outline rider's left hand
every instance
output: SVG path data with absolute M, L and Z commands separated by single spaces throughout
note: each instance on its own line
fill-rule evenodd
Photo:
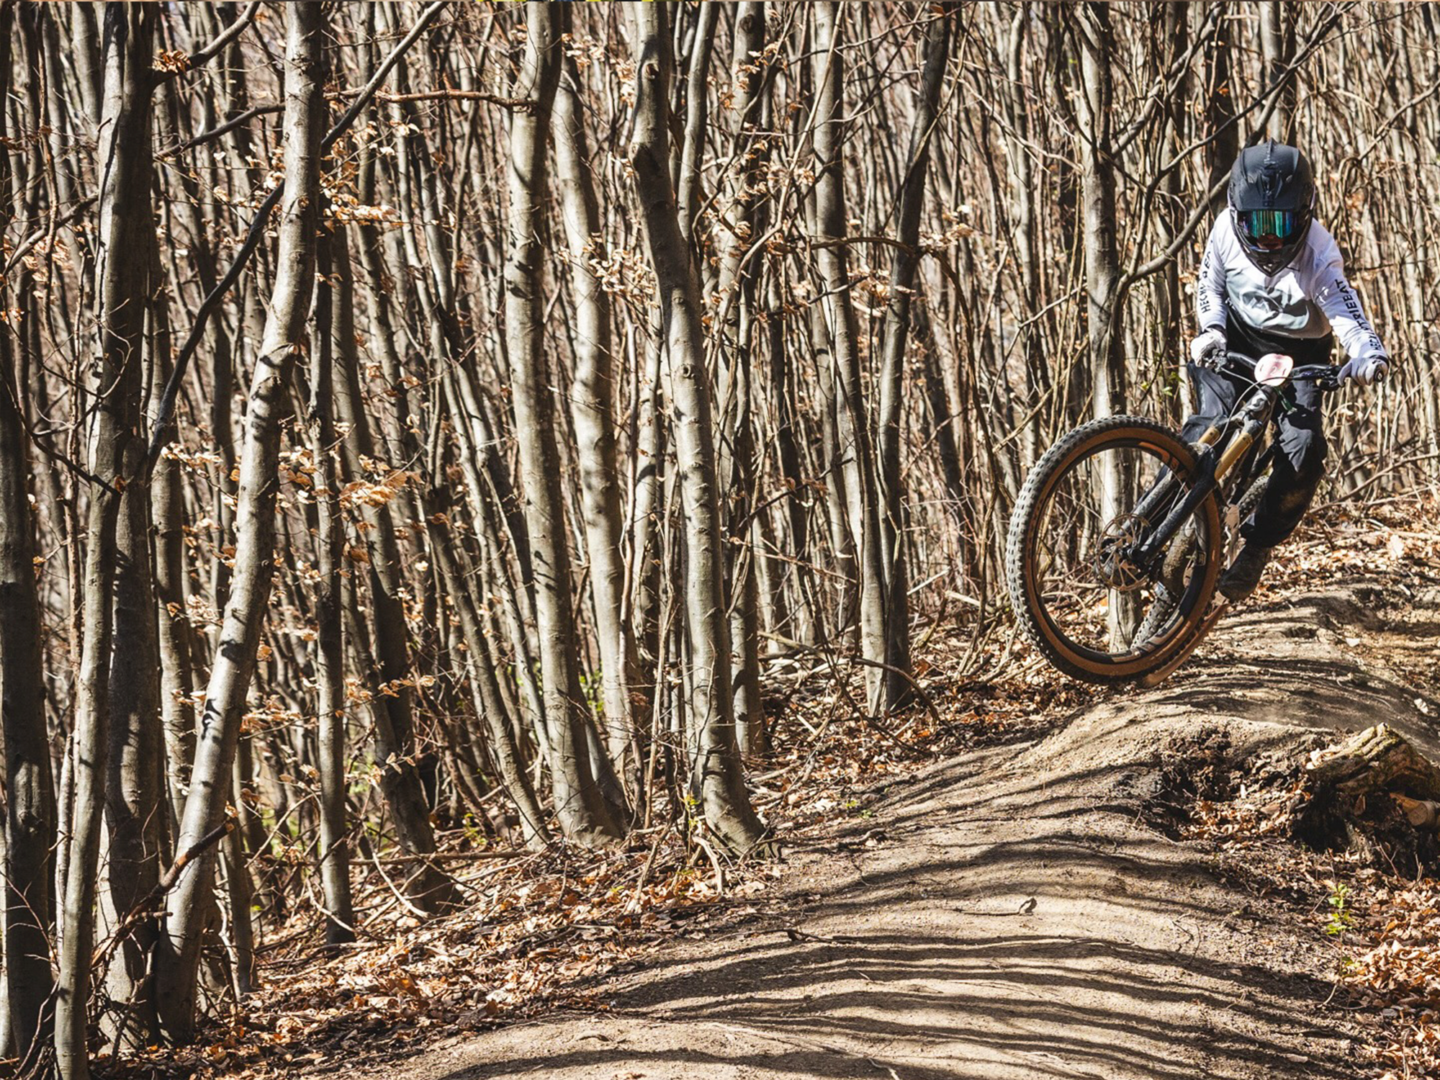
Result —
M 1340 370 L 1339 377 L 1342 382 L 1348 379 L 1352 379 L 1364 386 L 1368 386 L 1384 377 L 1388 369 L 1388 359 L 1383 356 L 1373 355 L 1348 360 Z

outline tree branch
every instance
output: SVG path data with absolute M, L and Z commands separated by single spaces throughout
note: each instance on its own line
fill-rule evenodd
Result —
M 111 936 L 92 953 L 91 970 L 103 971 L 115 951 L 153 911 L 159 900 L 172 888 L 186 867 L 196 858 L 236 827 L 238 819 L 232 814 L 177 857 L 152 890 L 129 911 Z
M 233 118 L 199 135 L 180 145 L 156 155 L 158 160 L 163 160 L 208 143 L 241 126 L 257 116 L 282 112 L 283 104 L 268 104 L 253 107 L 239 114 Z
M 262 0 L 253 0 L 236 20 L 205 47 L 182 58 L 174 57 L 175 65 L 155 69 L 150 73 L 156 85 L 171 81 L 180 75 L 194 70 L 206 64 L 240 36 L 254 20 L 262 4 Z
M 176 360 L 155 418 L 151 443 L 139 469 L 141 478 L 149 476 L 164 444 L 172 419 L 179 390 L 191 359 L 205 333 L 209 318 L 227 292 L 235 283 L 257 248 L 269 216 L 281 198 L 284 188 L 282 183 L 270 193 L 257 211 L 247 231 L 246 238 L 225 276 L 204 300 L 189 334 Z M 395 47 L 377 69 L 356 100 L 329 131 L 321 142 L 320 153 L 323 157 L 363 110 L 403 54 L 446 6 L 447 0 L 437 0 L 423 10 L 412 29 Z

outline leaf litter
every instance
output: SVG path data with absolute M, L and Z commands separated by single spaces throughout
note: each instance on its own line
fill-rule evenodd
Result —
M 783 858 L 714 864 L 696 826 L 687 837 L 684 807 L 668 806 L 677 820 L 634 835 L 625 848 L 599 852 L 563 847 L 491 862 L 460 878 L 470 900 L 451 915 L 422 921 L 390 903 L 391 891 L 368 866 L 356 865 L 361 941 L 327 957 L 315 905 L 297 905 L 283 925 L 267 926 L 257 965 L 257 991 L 238 1001 L 227 995 L 194 1045 L 97 1058 L 95 1073 L 102 1080 L 245 1080 L 328 1072 L 415 1054 L 437 1038 L 492 1028 L 560 1010 L 605 1014 L 604 979 L 646 963 L 677 938 L 698 938 L 771 912 L 766 893 L 787 871 Z M 882 721 L 863 716 L 860 673 L 836 665 L 774 664 L 766 680 L 766 709 L 780 753 L 749 763 L 755 801 L 784 845 L 843 814 L 866 815 L 865 787 L 923 767 L 939 755 L 1038 737 L 1076 711 L 1129 691 L 1088 688 L 1059 678 L 1024 642 L 996 626 L 936 626 L 917 676 L 929 703 Z M 1271 760 L 1266 781 L 1198 789 L 1180 835 L 1212 849 L 1217 873 L 1258 895 L 1285 898 L 1335 950 L 1335 993 L 1375 1019 L 1374 1038 L 1361 1048 L 1382 1080 L 1440 1074 L 1440 882 L 1375 868 L 1353 854 L 1309 850 L 1289 837 L 1283 815 L 1294 807 L 1287 763 Z M 1317 514 L 1300 539 L 1278 552 L 1258 599 L 1369 577 L 1410 598 L 1440 583 L 1440 508 L 1432 497 L 1357 512 L 1341 505 Z M 1399 631 L 1353 629 L 1355 654 L 1382 662 L 1421 691 L 1420 712 L 1440 697 L 1440 644 Z M 442 860 L 476 853 L 474 839 L 459 830 L 442 835 Z M 1209 642 L 1200 653 L 1224 653 L 1225 644 Z M 1345 897 L 1339 920 L 1332 899 Z

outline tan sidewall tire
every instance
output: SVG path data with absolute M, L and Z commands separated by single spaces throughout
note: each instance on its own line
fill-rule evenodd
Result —
M 1042 457 L 1027 478 L 1012 514 L 1006 552 L 1007 580 L 1017 623 L 1024 634 L 1056 668 L 1077 679 L 1101 684 L 1134 681 L 1164 666 L 1189 641 L 1211 603 L 1220 571 L 1217 549 L 1221 529 L 1218 504 L 1214 493 L 1198 507 L 1211 551 L 1200 590 L 1180 621 L 1155 648 L 1120 661 L 1105 661 L 1102 654 L 1079 650 L 1056 630 L 1039 599 L 1032 576 L 1036 523 L 1057 483 L 1077 460 L 1113 442 L 1150 448 L 1178 474 L 1189 480 L 1195 476 L 1196 454 L 1169 429 L 1143 418 L 1120 416 L 1090 422 L 1065 436 Z

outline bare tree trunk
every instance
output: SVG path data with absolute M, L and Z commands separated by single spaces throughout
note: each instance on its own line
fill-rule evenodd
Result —
M 765 286 L 765 351 L 768 361 L 768 384 L 776 413 L 775 448 L 784 481 L 790 490 L 785 502 L 789 524 L 790 555 L 798 562 L 784 575 L 793 578 L 797 597 L 793 608 L 796 624 L 789 635 L 803 643 L 813 643 L 819 615 L 814 607 L 815 587 L 811 567 L 806 563 L 810 545 L 809 513 L 804 492 L 804 478 L 796 431 L 795 366 L 787 354 L 785 331 L 789 319 L 776 272 L 771 271 Z
M 1081 62 L 1081 84 L 1076 96 L 1082 178 L 1081 200 L 1086 272 L 1088 348 L 1094 395 L 1094 416 L 1098 419 L 1125 412 L 1126 368 L 1123 347 L 1123 312 L 1119 284 L 1118 225 L 1115 200 L 1115 167 L 1111 152 L 1113 43 L 1108 6 L 1090 1 L 1077 7 L 1072 25 Z M 1129 507 L 1118 459 L 1102 462 L 1102 513 L 1107 524 Z M 1138 618 L 1132 596 L 1112 591 L 1107 611 L 1112 642 L 1117 648 L 1129 641 Z
M 542 210 L 547 167 L 545 139 L 559 78 L 561 58 L 554 5 L 537 3 L 526 5 L 526 47 L 516 95 L 531 98 L 535 107 L 513 117 L 510 135 L 510 255 L 505 269 L 506 291 L 505 318 L 512 373 L 516 431 L 535 578 L 536 609 L 547 721 L 552 744 L 552 772 L 557 816 L 566 835 L 589 844 L 620 836 L 623 826 L 613 819 L 598 785 L 587 742 L 588 712 L 580 686 L 573 612 L 572 580 L 554 428 L 555 403 L 551 377 L 541 343 L 540 279 Z
M 591 172 L 590 153 L 580 102 L 580 72 L 573 56 L 567 56 L 555 103 L 554 139 L 557 156 L 556 176 L 570 258 L 570 271 L 576 306 L 575 370 L 571 393 L 571 409 L 578 446 L 580 488 L 601 667 L 606 740 L 610 756 L 628 778 L 632 795 L 638 797 L 640 760 L 635 715 L 648 712 L 644 697 L 632 703 L 631 692 L 638 682 L 638 659 L 632 625 L 625 620 L 622 516 L 613 414 L 614 393 L 611 301 L 594 269 L 606 256 L 600 209 Z M 570 7 L 561 6 L 564 33 L 569 33 Z
M 1007 159 L 1013 197 L 1013 230 L 1026 316 L 1033 321 L 1044 306 L 1035 215 L 1034 171 L 1031 159 L 1031 112 L 1023 64 L 1025 36 L 1032 14 L 1027 5 L 1020 5 L 1010 25 L 1006 53 L 1006 76 L 1003 97 L 1014 136 L 1006 141 Z M 1047 356 L 1042 342 L 1043 326 L 1036 320 L 1021 330 L 1024 341 L 1026 396 L 1022 405 L 1033 413 L 1025 422 L 1022 445 L 1024 449 L 1023 466 L 1028 469 L 1043 451 L 1041 399 L 1051 391 L 1053 360 Z
M 253 992 L 255 976 L 254 922 L 251 916 L 256 889 L 250 873 L 247 847 L 258 854 L 264 849 L 263 823 L 244 798 L 245 789 L 258 775 L 252 764 L 251 737 L 242 737 L 238 742 L 236 755 L 231 768 L 232 804 L 246 814 L 251 828 L 237 827 L 226 834 L 219 843 L 219 864 L 228 920 L 228 933 L 225 943 L 228 952 L 230 988 L 238 1000 Z M 283 814 L 283 805 L 276 810 Z
M 4 954 L 9 1033 L 16 1057 L 27 1059 L 35 1042 L 45 1036 L 47 1006 L 54 983 L 49 958 L 48 924 L 53 917 L 51 849 L 55 841 L 56 804 L 45 718 L 41 623 L 35 585 L 33 522 L 25 480 L 28 470 L 13 370 L 13 348 L 9 330 L 0 331 L 0 685 L 6 776 Z
M 438 491 L 433 491 L 427 503 L 427 520 L 433 542 L 432 547 L 451 601 L 459 617 L 466 650 L 466 661 L 477 713 L 487 724 L 491 751 L 498 767 L 502 785 L 516 807 L 525 844 L 536 851 L 550 842 L 550 834 L 533 787 L 526 772 L 524 756 L 514 736 L 485 641 L 486 634 L 460 558 L 463 550 L 448 529 L 446 513 Z
M 1267 0 L 1256 5 L 1259 22 L 1261 49 L 1263 61 L 1264 83 L 1267 89 L 1284 82 L 1283 88 L 1279 91 L 1280 99 L 1273 113 L 1271 129 L 1278 141 L 1287 142 L 1295 136 L 1292 130 L 1297 97 L 1295 76 L 1286 74 L 1295 50 L 1294 5 L 1277 0 Z
M 1082 170 L 1082 223 L 1085 247 L 1089 351 L 1095 397 L 1094 414 L 1098 419 L 1124 411 L 1126 374 L 1121 343 L 1122 312 L 1116 309 L 1119 266 L 1114 161 L 1111 154 L 1113 41 L 1108 6 L 1091 2 L 1078 6 L 1074 24 L 1081 63 L 1081 85 L 1075 99 L 1081 131 L 1079 141 Z
M 884 556 L 876 472 L 862 382 L 858 323 L 849 275 L 843 149 L 846 122 L 843 101 L 844 65 L 840 36 L 838 4 L 827 2 L 814 5 L 816 37 L 813 61 L 817 91 L 815 149 L 819 173 L 816 182 L 816 230 L 825 245 L 817 253 L 826 288 L 834 353 L 839 449 L 845 463 L 849 523 L 859 550 L 860 594 L 859 622 L 862 655 L 868 660 L 884 664 L 888 657 Z M 883 704 L 884 668 L 866 667 L 869 704 L 873 712 Z
M 285 182 L 274 294 L 251 386 L 238 494 L 235 568 L 209 684 L 177 850 L 186 851 L 220 824 L 231 787 L 231 769 L 249 685 L 253 674 L 274 569 L 275 515 L 280 439 L 294 357 L 304 350 L 315 268 L 315 236 L 320 202 L 319 157 L 323 111 L 323 13 L 317 0 L 287 5 L 287 41 L 285 57 Z M 172 1041 L 187 1042 L 193 1035 L 205 902 L 213 887 L 215 864 L 213 852 L 193 860 L 167 897 L 163 964 L 159 971 L 162 1027 Z
M 691 697 L 692 781 L 709 827 L 726 846 L 743 853 L 758 842 L 764 829 L 749 802 L 736 744 L 729 664 L 729 629 L 725 611 L 723 581 L 723 525 L 719 508 L 711 405 L 705 379 L 701 294 L 694 264 L 681 233 L 678 208 L 669 170 L 669 87 L 673 66 L 664 9 L 657 4 L 631 3 L 635 54 L 638 70 L 634 133 L 629 151 L 645 225 L 651 261 L 658 283 L 666 335 L 680 484 L 685 509 L 688 570 L 685 588 L 693 685 Z
M 113 618 L 115 644 L 109 676 L 110 719 L 106 813 L 108 824 L 106 874 L 108 897 L 116 918 L 122 918 L 152 891 L 159 879 L 165 854 L 169 812 L 164 773 L 164 740 L 160 722 L 160 660 L 149 539 L 150 511 L 147 484 L 131 483 L 123 491 L 117 533 Z M 109 1033 L 115 1044 L 132 1050 L 156 1043 L 158 1037 L 155 1004 L 149 975 L 157 928 L 153 920 L 145 920 L 122 945 L 107 975 L 109 996 L 128 1005 Z M 138 474 L 145 445 L 133 437 L 126 448 L 124 476 Z M 154 344 L 169 346 L 159 334 Z
M 1158 311 L 1157 326 L 1159 347 L 1156 351 L 1165 367 L 1160 376 L 1163 386 L 1174 371 L 1176 392 L 1168 394 L 1164 399 L 1171 421 L 1178 428 L 1188 410 L 1185 390 L 1188 368 L 1181 362 L 1186 314 L 1178 261 L 1171 261 L 1158 277 L 1154 287 Z M 1166 71 L 1172 58 L 1185 52 L 1189 43 L 1189 3 L 1174 3 L 1166 6 L 1163 13 L 1164 48 L 1154 57 L 1157 73 Z M 1161 236 L 1169 243 L 1184 225 L 1182 208 L 1185 204 L 1182 172 L 1177 168 L 1162 182 L 1161 189 L 1165 197 L 1156 214 Z M 1179 151 L 1187 141 L 1186 120 L 1192 80 L 1188 74 L 1182 77 L 1177 92 L 1166 108 L 1163 145 L 1167 154 Z
M 764 554 L 754 539 L 758 534 L 753 512 L 757 475 L 752 407 L 752 380 L 760 263 L 758 252 L 749 252 L 761 227 L 758 204 L 768 152 L 752 133 L 760 127 L 761 92 L 767 80 L 762 62 L 765 37 L 765 5 L 748 1 L 737 6 L 730 70 L 738 91 L 729 102 L 737 123 L 733 137 L 739 162 L 732 168 L 722 214 L 727 219 L 715 232 L 721 251 L 716 300 L 721 310 L 726 353 L 721 401 L 721 476 L 727 480 L 731 497 L 726 501 L 728 542 L 727 580 L 730 584 L 732 675 L 737 742 L 743 752 L 760 753 L 766 749 L 759 665 L 759 571 Z M 691 135 L 687 126 L 687 162 Z
M 167 816 L 173 831 L 183 805 L 194 748 L 195 736 L 193 631 L 186 605 L 186 576 L 183 487 L 178 461 L 164 453 L 155 465 L 150 486 L 155 565 L 154 588 L 159 630 L 160 704 L 167 764 L 165 771 L 169 808 Z M 151 401 L 157 403 L 171 371 L 167 343 L 155 349 L 152 366 Z M 158 280 L 158 261 L 151 266 Z
M 346 783 L 345 756 L 347 714 L 344 681 L 343 581 L 341 575 L 344 539 L 335 456 L 341 450 L 334 420 L 332 239 L 322 234 L 317 247 L 317 267 L 321 283 L 316 295 L 315 338 L 312 355 L 309 414 L 315 482 L 314 495 L 318 510 L 316 611 L 316 660 L 318 767 L 320 790 L 320 846 L 317 854 L 325 903 L 326 946 L 332 949 L 354 940 L 354 916 L 349 873 L 349 851 L 345 825 Z
M 1206 50 L 1205 121 L 1206 130 L 1202 133 L 1207 137 L 1206 157 L 1208 169 L 1208 183 L 1212 188 L 1220 178 L 1228 173 L 1239 150 L 1239 130 L 1233 121 L 1235 108 L 1231 75 L 1233 24 L 1232 18 L 1220 18 L 1216 24 L 1212 46 Z M 1222 190 L 1212 202 L 1212 213 L 1219 213 L 1226 204 L 1226 195 Z M 1232 6 L 1222 1 L 1228 12 Z
M 370 704 L 374 719 L 375 759 L 380 768 L 380 787 L 395 826 L 397 837 L 407 854 L 422 856 L 435 852 L 435 842 L 425 795 L 415 763 L 413 692 L 408 684 L 412 675 L 405 608 L 403 598 L 402 558 L 390 499 L 378 506 L 363 502 L 359 506 L 367 555 L 377 669 L 371 673 L 376 686 L 390 687 L 389 692 L 376 694 Z M 349 474 L 360 480 L 364 461 L 377 459 L 378 453 L 360 387 L 353 314 L 352 266 L 346 237 L 342 234 L 334 240 L 334 263 L 339 282 L 336 335 L 341 361 L 341 379 L 335 386 L 339 420 L 347 426 L 344 448 Z M 454 900 L 453 882 L 437 865 L 418 859 L 406 883 L 407 894 L 425 911 L 439 911 Z
M 147 5 L 122 6 L 108 5 L 105 14 L 105 71 L 100 144 L 101 178 L 96 311 L 100 343 L 89 469 L 98 482 L 92 485 L 84 579 L 84 636 L 74 738 L 73 791 L 62 914 L 63 929 L 56 1003 L 55 1049 L 58 1073 L 65 1080 L 82 1080 L 89 1075 L 87 1008 L 99 869 L 97 864 L 109 761 L 110 679 L 117 530 L 129 443 L 138 425 L 149 243 L 151 154 L 150 141 L 150 62 L 156 9 Z
M 721 4 L 699 4 L 696 9 L 696 20 L 693 28 L 683 84 L 685 112 L 683 132 L 678 148 L 680 156 L 676 184 L 681 234 L 698 254 L 704 242 L 695 235 L 701 188 L 702 158 L 708 114 L 708 78 L 716 27 Z
M 889 298 L 882 330 L 882 356 L 880 378 L 879 454 L 881 486 L 884 497 L 883 544 L 887 596 L 886 625 L 886 657 L 885 703 L 887 710 L 906 704 L 912 695 L 908 596 L 909 576 L 903 547 L 907 521 L 901 475 L 901 433 L 905 352 L 910 330 L 912 300 L 919 254 L 919 233 L 929 161 L 929 149 L 949 52 L 951 15 L 947 12 L 933 18 L 927 30 L 921 92 L 913 123 L 908 164 L 899 195 L 898 239 L 902 247 L 896 250 L 889 285 Z
M 846 648 L 853 648 L 859 639 L 855 616 L 858 591 L 855 539 L 848 517 L 850 479 L 847 475 L 847 460 L 842 448 L 838 418 L 845 406 L 838 393 L 832 336 L 820 303 L 811 303 L 805 311 L 806 331 L 813 350 L 817 379 L 817 404 L 820 415 L 820 454 L 824 462 L 822 477 L 834 566 L 838 578 L 835 632 L 842 636 Z
M 15 1057 L 27 1062 L 46 1035 L 46 1012 L 54 983 L 49 958 L 48 925 L 53 918 L 51 850 L 55 840 L 56 804 L 45 715 L 41 613 L 36 588 L 34 521 L 26 481 L 29 471 L 17 376 L 15 328 L 9 323 L 0 328 L 0 732 L 3 736 L 6 798 L 4 833 L 4 969 L 8 1041 Z M 15 196 L 8 154 L 0 154 L 0 232 L 7 232 Z M 0 86 L 8 89 L 11 76 L 10 40 L 13 6 L 0 7 Z M 0 310 L 9 310 L 12 300 L 8 288 L 0 287 Z M 0 108 L 0 142 L 5 136 L 7 110 Z

